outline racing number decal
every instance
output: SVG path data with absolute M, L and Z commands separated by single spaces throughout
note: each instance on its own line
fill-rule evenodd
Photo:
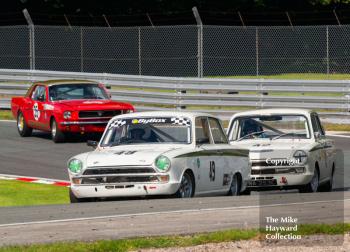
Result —
M 40 117 L 40 112 L 38 107 L 38 103 L 35 103 L 33 107 L 33 115 L 35 120 L 38 121 Z
M 121 151 L 113 153 L 117 155 L 123 155 L 121 154 L 127 155 L 131 155 L 137 152 L 135 151 Z
M 215 181 L 215 163 L 214 161 L 210 161 L 210 166 L 209 175 L 210 181 Z

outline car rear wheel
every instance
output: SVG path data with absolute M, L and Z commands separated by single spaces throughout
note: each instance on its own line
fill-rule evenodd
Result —
M 232 179 L 232 180 L 229 192 L 228 193 L 229 196 L 236 196 L 240 195 L 241 187 L 241 182 L 239 178 L 238 174 L 235 174 Z
M 310 182 L 306 185 L 301 187 L 299 190 L 302 193 L 314 193 L 318 191 L 319 187 L 319 173 L 317 169 L 315 169 L 314 172 L 314 174 Z
M 59 143 L 64 141 L 65 137 L 64 133 L 59 129 L 57 123 L 55 119 L 52 119 L 51 124 L 51 133 L 52 139 L 55 143 Z
M 194 180 L 189 172 L 185 172 L 181 180 L 180 187 L 176 193 L 175 194 L 176 197 L 179 198 L 190 198 L 194 196 L 194 191 L 195 189 L 194 184 Z
M 20 136 L 25 137 L 31 136 L 32 132 L 32 128 L 28 127 L 28 126 L 22 113 L 23 112 L 19 112 L 17 118 L 17 128 L 20 135 Z

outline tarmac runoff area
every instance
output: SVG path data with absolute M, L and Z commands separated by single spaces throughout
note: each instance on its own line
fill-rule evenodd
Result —
M 293 218 L 297 220 L 297 224 L 310 223 L 350 223 L 350 192 L 332 192 L 330 193 L 300 194 L 280 194 L 232 197 L 208 197 L 188 199 L 168 199 L 119 201 L 31 207 L 12 207 L 0 208 L 0 246 L 6 245 L 40 243 L 81 240 L 86 241 L 105 239 L 119 239 L 123 238 L 207 232 L 237 228 L 242 229 L 264 227 L 267 217 L 280 218 Z

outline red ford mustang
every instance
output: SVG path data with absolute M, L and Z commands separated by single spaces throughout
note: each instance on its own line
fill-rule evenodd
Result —
M 54 142 L 63 142 L 68 133 L 102 133 L 110 119 L 114 116 L 126 113 L 134 112 L 134 107 L 130 104 L 120 102 L 112 101 L 108 92 L 104 85 L 94 82 L 83 80 L 50 80 L 52 81 L 38 82 L 34 83 L 29 89 L 24 97 L 13 97 L 11 103 L 12 112 L 17 121 L 17 126 L 19 134 L 24 137 L 31 135 L 33 129 L 46 131 L 50 131 Z

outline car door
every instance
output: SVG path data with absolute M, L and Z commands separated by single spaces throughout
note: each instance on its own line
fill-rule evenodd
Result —
M 210 131 L 209 127 L 208 118 L 206 117 L 197 117 L 195 121 L 195 131 L 196 147 L 198 150 L 196 160 L 198 172 L 198 177 L 197 179 L 198 183 L 197 187 L 197 191 L 202 193 L 211 191 L 215 189 L 216 173 L 217 153 L 215 149 L 213 149 L 213 142 Z
M 323 128 L 320 120 L 318 115 L 315 113 L 316 122 L 317 122 L 319 130 L 320 130 L 320 134 L 323 140 L 324 149 L 326 161 L 325 159 L 325 166 L 326 170 L 324 174 L 326 179 L 327 178 L 331 176 L 331 175 L 333 163 L 334 162 L 336 153 L 335 152 L 334 142 L 326 137 L 325 132 Z
M 228 183 L 231 175 L 229 169 L 230 163 L 231 161 L 228 156 L 226 156 L 224 151 L 228 146 L 228 141 L 220 122 L 217 118 L 209 117 L 208 119 L 211 136 L 213 140 L 211 149 L 216 151 L 217 155 L 215 159 L 216 164 L 215 171 L 216 178 L 214 182 L 216 190 L 221 190 L 228 187 Z
M 29 108 L 28 118 L 29 126 L 30 124 L 33 128 L 44 129 L 46 125 L 45 126 L 44 119 L 44 104 L 46 100 L 46 87 L 42 85 L 37 85 L 34 89 L 32 94 L 31 97 L 32 103 L 30 109 Z
M 317 155 L 318 159 L 317 161 L 319 165 L 320 175 L 320 181 L 324 180 L 329 174 L 327 167 L 327 161 L 326 144 L 327 142 L 325 136 L 324 131 L 322 127 L 319 123 L 319 120 L 317 114 L 313 113 L 311 115 L 311 121 L 315 139 L 318 142 L 320 146 L 319 151 L 318 149 L 319 154 Z

